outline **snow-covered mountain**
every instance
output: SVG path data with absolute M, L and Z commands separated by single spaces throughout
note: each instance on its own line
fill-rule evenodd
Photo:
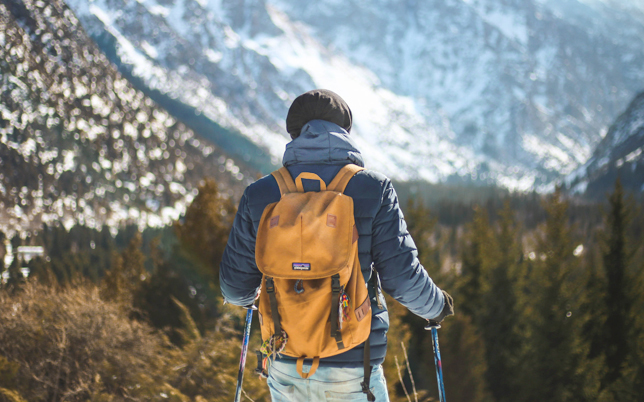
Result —
M 0 231 L 10 235 L 16 231 L 40 230 L 42 224 L 71 226 L 77 224 L 93 227 L 107 225 L 113 230 L 123 223 L 134 223 L 143 226 L 160 226 L 175 222 L 196 195 L 199 182 L 205 177 L 214 177 L 228 190 L 242 189 L 254 171 L 241 169 L 222 151 L 196 136 L 192 131 L 153 102 L 124 79 L 83 30 L 78 28 L 79 22 L 62 0 L 26 0 L 14 2 L 0 2 Z
M 572 171 L 589 158 L 610 123 L 644 84 L 644 12 L 636 3 L 592 0 L 376 0 L 368 2 L 359 0 L 304 2 L 293 0 L 67 0 L 85 27 L 106 53 L 135 84 L 202 135 L 264 171 L 278 163 L 288 138 L 283 123 L 289 104 L 299 93 L 318 87 L 330 88 L 347 100 L 354 113 L 354 134 L 369 166 L 399 179 L 423 179 L 431 181 L 476 180 L 522 189 L 546 184 Z
M 624 113 L 612 125 L 592 156 L 586 163 L 566 178 L 565 184 L 573 193 L 585 193 L 589 197 L 604 199 L 606 194 L 612 191 L 615 181 L 619 177 L 624 187 L 637 194 L 644 194 L 644 91 L 632 101 Z

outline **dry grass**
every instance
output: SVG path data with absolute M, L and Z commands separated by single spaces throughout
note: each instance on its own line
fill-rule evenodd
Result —
M 0 291 L 0 401 L 182 401 L 209 402 L 231 400 L 234 392 L 240 345 L 238 334 L 230 329 L 229 323 L 222 323 L 219 331 L 190 339 L 182 349 L 171 344 L 165 336 L 144 323 L 130 319 L 130 312 L 125 310 L 122 305 L 102 300 L 96 287 L 89 284 L 79 284 L 62 289 L 48 287 L 30 282 L 17 292 Z M 248 372 L 244 383 L 246 391 L 256 401 L 267 400 L 267 387 Z M 194 333 L 190 328 L 186 328 L 186 334 Z

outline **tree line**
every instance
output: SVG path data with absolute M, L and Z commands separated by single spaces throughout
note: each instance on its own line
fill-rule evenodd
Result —
M 447 394 L 450 401 L 640 401 L 644 396 L 643 278 L 644 244 L 644 220 L 637 201 L 626 195 L 618 182 L 604 204 L 581 202 L 557 190 L 549 196 L 508 194 L 481 202 L 438 202 L 429 206 L 413 196 L 404 207 L 408 228 L 417 245 L 420 260 L 435 281 L 455 297 L 456 316 L 448 318 L 439 332 Z M 0 401 L 77 400 L 142 400 L 215 401 L 232 399 L 244 311 L 222 304 L 218 283 L 218 266 L 236 210 L 233 201 L 222 194 L 214 180 L 205 181 L 183 218 L 172 227 L 139 231 L 135 225 L 122 228 L 114 238 L 108 229 L 46 227 L 23 238 L 10 239 L 14 250 L 21 245 L 43 245 L 46 257 L 29 261 L 30 278 L 23 278 L 16 259 L 9 268 L 10 277 L 0 290 Z M 388 297 L 390 313 L 389 352 L 384 365 L 392 401 L 438 400 L 431 341 L 420 320 Z M 249 398 L 269 401 L 267 387 L 253 373 L 253 357 L 248 360 L 245 388 Z M 252 332 L 251 349 L 260 347 L 259 331 Z
M 634 198 L 626 196 L 618 180 L 605 204 L 587 204 L 566 196 L 560 189 L 540 201 L 539 210 L 527 215 L 512 207 L 512 200 L 508 197 L 501 207 L 472 206 L 472 219 L 462 227 L 450 227 L 446 231 L 463 231 L 457 236 L 443 235 L 442 239 L 457 238 L 456 243 L 442 240 L 440 234 L 444 232 L 428 208 L 419 203 L 409 202 L 407 210 L 410 230 L 417 242 L 422 262 L 439 284 L 453 293 L 457 316 L 447 320 L 441 332 L 445 381 L 449 399 L 463 401 L 638 401 L 644 398 L 643 276 L 644 266 L 643 222 L 640 208 Z M 421 356 L 415 362 L 416 384 L 434 390 L 431 341 L 414 317 L 407 317 L 417 331 L 411 338 L 412 356 Z M 545 218 L 532 227 L 524 225 L 536 214 Z

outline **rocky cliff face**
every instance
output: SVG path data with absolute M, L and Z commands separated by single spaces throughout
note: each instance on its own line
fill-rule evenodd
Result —
M 106 224 L 114 228 L 125 222 L 154 226 L 170 223 L 178 217 L 196 194 L 198 183 L 206 176 L 215 177 L 230 189 L 241 187 L 251 171 L 243 171 L 219 149 L 194 135 L 193 131 L 171 116 L 122 77 L 86 34 L 70 9 L 60 0 L 42 1 L 25 0 L 21 1 L 0 2 L 0 230 L 7 232 L 38 229 L 43 223 L 72 225 L 78 223 L 93 227 Z
M 202 134 L 265 171 L 278 163 L 288 138 L 283 127 L 284 116 L 293 97 L 314 87 L 325 87 L 340 93 L 353 108 L 356 123 L 355 134 L 370 166 L 400 179 L 423 179 L 431 181 L 473 180 L 519 188 L 543 185 L 570 172 L 588 159 L 609 125 L 644 83 L 644 12 L 632 2 L 528 0 L 322 1 L 312 3 L 289 0 L 204 1 L 200 0 L 68 0 L 87 30 L 125 74 L 147 93 Z

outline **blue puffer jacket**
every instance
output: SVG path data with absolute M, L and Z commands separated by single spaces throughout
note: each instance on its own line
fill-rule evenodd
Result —
M 358 245 L 361 268 L 366 282 L 372 277 L 372 267 L 380 278 L 382 289 L 414 313 L 424 318 L 431 319 L 439 315 L 444 305 L 442 292 L 433 282 L 417 259 L 417 250 L 406 226 L 395 191 L 389 179 L 383 175 L 369 170 L 363 170 L 355 175 L 346 186 L 345 194 L 353 198 L 355 219 L 359 235 Z M 221 289 L 226 301 L 242 307 L 253 302 L 262 278 L 255 261 L 255 240 L 260 219 L 266 206 L 281 199 L 279 188 L 273 176 L 269 175 L 248 186 L 242 197 L 220 268 L 220 279 Z M 328 184 L 344 164 L 351 163 L 364 166 L 361 154 L 354 146 L 347 132 L 335 124 L 320 120 L 313 120 L 303 127 L 301 135 L 286 146 L 283 164 L 294 178 L 304 171 L 315 173 Z M 370 337 L 371 365 L 383 363 L 386 353 L 386 334 L 390 323 L 382 295 L 371 286 L 370 293 L 372 300 L 372 329 Z M 341 354 L 320 360 L 321 365 L 340 367 L 360 367 L 363 363 L 363 345 Z M 304 180 L 305 191 L 319 191 L 319 183 Z M 307 188 L 307 182 L 318 188 Z M 382 308 L 378 308 L 378 298 L 381 302 Z

